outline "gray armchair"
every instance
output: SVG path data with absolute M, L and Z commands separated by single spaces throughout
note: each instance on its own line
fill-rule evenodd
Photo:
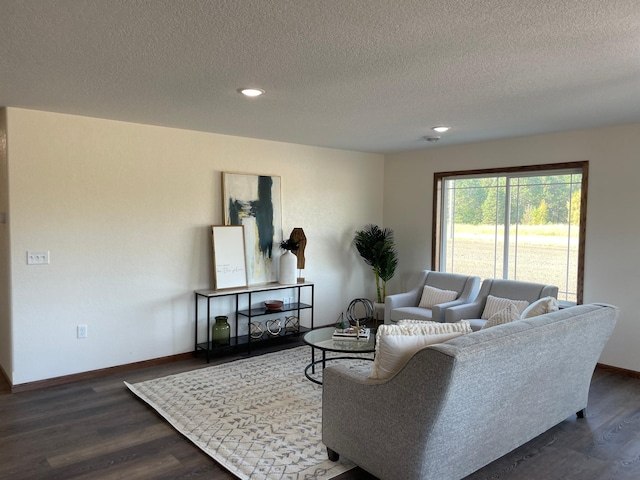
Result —
M 524 300 L 530 303 L 530 304 L 541 298 L 549 296 L 557 298 L 558 290 L 557 286 L 528 282 L 523 282 L 514 280 L 494 279 L 484 279 L 481 287 L 476 299 L 472 302 L 462 305 L 455 306 L 445 312 L 445 322 L 456 322 L 460 320 L 469 320 L 471 326 L 474 331 L 480 330 L 487 321 L 481 318 L 486 302 L 488 296 L 491 295 L 495 297 L 506 298 L 513 300 Z
M 395 323 L 399 320 L 405 319 L 444 322 L 446 310 L 451 307 L 471 302 L 476 298 L 480 288 L 480 277 L 449 273 L 424 270 L 420 274 L 414 288 L 408 292 L 387 296 L 385 300 L 385 309 L 384 320 L 385 324 Z M 436 305 L 431 308 L 418 307 L 425 284 L 443 290 L 453 290 L 459 293 L 456 299 L 452 301 Z

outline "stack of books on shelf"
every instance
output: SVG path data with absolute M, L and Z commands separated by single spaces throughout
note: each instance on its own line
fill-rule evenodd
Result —
M 342 329 L 336 328 L 333 334 L 333 340 L 352 340 L 356 341 L 358 340 L 367 341 L 370 336 L 370 329 L 368 328 L 360 327 L 359 332 L 357 327 L 348 327 L 350 328 Z

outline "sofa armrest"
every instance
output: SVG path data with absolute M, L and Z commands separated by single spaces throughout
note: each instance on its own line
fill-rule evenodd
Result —
M 345 364 L 328 365 L 323 371 L 323 422 L 330 418 L 336 419 L 341 418 L 347 422 L 337 421 L 341 428 L 352 423 L 346 419 L 353 419 L 353 410 L 344 407 L 356 406 L 367 413 L 362 419 L 364 426 L 371 425 L 371 417 L 382 421 L 389 421 L 389 405 L 397 405 L 402 401 L 408 401 L 407 410 L 422 410 L 421 403 L 436 404 L 436 398 L 441 399 L 445 396 L 443 390 L 424 391 L 416 386 L 415 379 L 418 375 L 426 384 L 431 380 L 440 379 L 448 375 L 438 361 L 429 361 L 424 358 L 428 355 L 444 358 L 447 363 L 451 360 L 437 352 L 422 352 L 417 354 L 393 377 L 386 379 L 369 379 L 370 370 L 364 369 L 354 369 Z M 425 372 L 425 365 L 435 367 L 434 371 Z
M 439 416 L 449 392 L 449 383 L 452 358 L 435 351 L 427 352 L 428 347 L 416 354 L 400 372 L 388 380 L 369 380 L 366 373 L 349 371 L 346 365 L 329 365 L 323 372 L 322 405 L 322 440 L 327 447 L 347 459 L 382 478 L 418 478 L 427 448 L 425 435 Z
M 407 292 L 392 295 L 388 295 L 385 299 L 384 322 L 386 324 L 390 323 L 390 313 L 392 309 L 403 307 L 413 307 L 417 306 L 420 300 L 429 271 L 426 270 L 421 272 L 417 281 L 413 289 Z
M 419 301 L 418 292 L 414 291 L 402 293 L 392 295 L 388 295 L 385 300 L 385 311 L 388 305 L 390 310 L 395 308 L 406 307 L 412 306 L 413 307 L 417 306 Z
M 482 313 L 483 301 L 477 301 L 475 302 L 458 305 L 447 308 L 444 314 L 444 321 L 450 323 L 454 323 L 460 320 L 479 319 Z
M 470 276 L 467 281 L 463 290 L 457 300 L 461 303 L 470 303 L 475 301 L 478 296 L 481 284 L 481 279 L 477 276 Z
M 431 403 L 426 397 L 443 395 L 442 391 L 425 392 L 415 384 L 415 372 L 409 375 L 400 374 L 386 380 L 369 379 L 367 372 L 351 370 L 345 365 L 334 364 L 326 367 L 323 371 L 322 404 L 322 437 L 326 446 L 354 461 L 358 460 L 348 453 L 352 446 L 368 455 L 377 456 L 380 450 L 389 450 L 391 437 L 397 437 L 391 442 L 395 448 L 404 443 L 410 431 L 416 428 L 416 424 L 412 420 L 412 411 L 425 410 L 425 406 Z M 375 448 L 362 449 L 358 445 L 366 439 L 371 441 L 370 447 L 376 444 Z M 436 370 L 425 376 L 439 376 L 443 373 Z M 403 405 L 403 410 L 395 412 L 393 406 Z M 354 412 L 366 412 L 366 415 L 354 415 Z M 380 436 L 380 431 L 384 431 L 386 439 Z M 423 416 L 434 413 L 422 411 Z
M 346 365 L 335 364 L 327 366 L 323 371 L 322 402 L 322 433 L 323 441 L 329 448 L 345 454 L 340 445 L 352 443 L 353 435 L 357 438 L 374 438 L 378 436 L 374 430 L 379 426 L 370 419 L 386 418 L 383 410 L 388 409 L 390 405 L 397 405 L 399 400 L 397 395 L 392 395 L 393 391 L 389 389 L 388 380 L 369 379 L 367 374 L 361 371 L 348 369 Z M 359 415 L 353 415 L 357 411 L 368 412 L 362 420 Z
M 399 294 L 389 295 L 385 298 L 384 316 L 384 324 L 391 324 L 391 311 L 398 308 L 405 307 L 416 307 L 421 299 L 418 294 L 422 292 L 413 291 L 402 293 Z
M 467 279 L 465 286 L 459 297 L 456 300 L 437 305 L 432 308 L 432 317 L 434 321 L 443 322 L 447 321 L 446 318 L 446 311 L 451 308 L 466 304 L 470 304 L 475 301 L 478 295 L 480 287 L 480 277 L 472 276 Z
M 446 313 L 449 309 L 454 307 L 459 306 L 466 304 L 466 300 L 462 299 L 458 299 L 452 301 L 440 304 L 434 305 L 432 308 L 432 320 L 439 323 L 445 322 L 446 318 Z

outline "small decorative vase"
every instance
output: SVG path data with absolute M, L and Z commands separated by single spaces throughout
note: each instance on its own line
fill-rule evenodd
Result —
M 215 323 L 212 328 L 212 339 L 213 345 L 217 347 L 226 346 L 230 345 L 230 326 L 227 320 L 229 318 L 226 316 L 215 316 Z
M 291 251 L 287 250 L 282 254 L 280 258 L 278 283 L 283 284 L 296 284 L 297 282 L 296 274 L 297 258 Z

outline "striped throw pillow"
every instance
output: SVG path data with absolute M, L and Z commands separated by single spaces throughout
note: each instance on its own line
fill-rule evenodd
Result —
M 435 305 L 448 302 L 456 299 L 458 295 L 458 292 L 449 290 L 443 290 L 427 285 L 425 285 L 420 301 L 418 306 L 422 308 L 431 308 Z
M 482 314 L 481 319 L 488 320 L 491 316 L 507 307 L 511 304 L 515 305 L 520 315 L 529 304 L 529 301 L 519 300 L 515 300 L 488 295 L 483 313 Z
M 515 305 L 512 303 L 504 309 L 497 312 L 490 317 L 482 328 L 484 329 L 503 324 L 512 322 L 520 319 L 520 313 Z

